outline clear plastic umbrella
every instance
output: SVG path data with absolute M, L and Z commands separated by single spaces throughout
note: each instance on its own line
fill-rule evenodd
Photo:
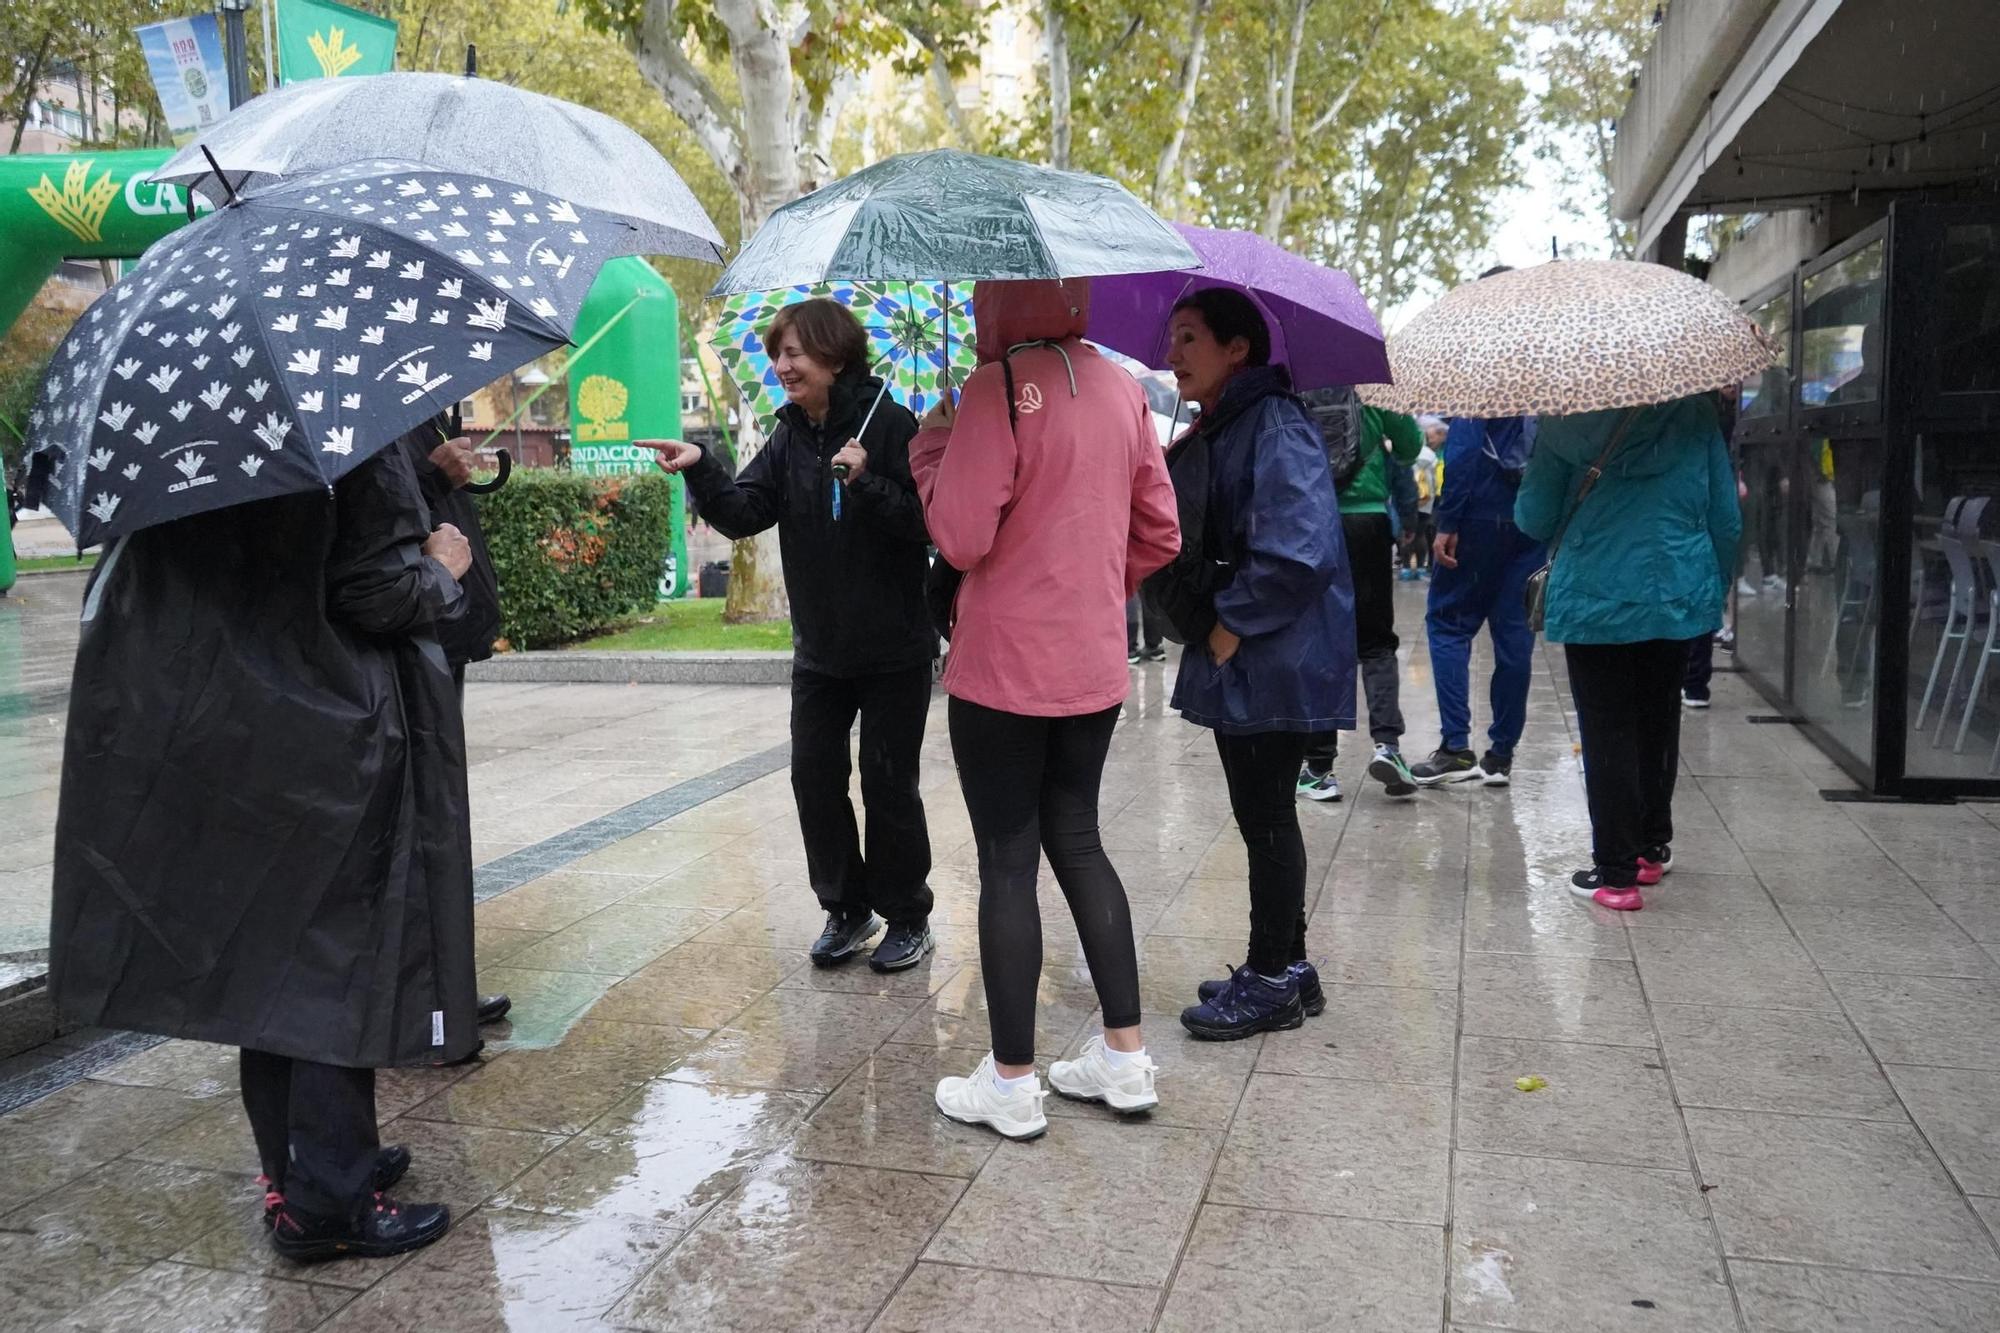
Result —
M 264 95 L 240 107 L 169 159 L 151 178 L 189 186 L 219 204 L 231 193 L 212 174 L 210 154 L 236 192 L 269 178 L 295 176 L 360 160 L 385 158 L 502 180 L 629 220 L 642 228 L 640 252 L 721 262 L 722 237 L 685 182 L 657 150 L 630 127 L 588 108 L 491 80 L 437 73 L 395 73 L 304 81 Z

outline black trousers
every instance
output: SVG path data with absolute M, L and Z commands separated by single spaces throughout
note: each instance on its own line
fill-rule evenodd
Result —
M 374 1070 L 348 1068 L 295 1059 L 245 1048 L 240 1052 L 240 1089 L 263 1169 L 274 1190 L 284 1193 L 288 1203 L 313 1216 L 333 1218 L 348 1216 L 371 1198 L 373 1173 L 380 1146 L 376 1115 Z
M 1571 692 L 1578 715 L 1595 865 L 1608 886 L 1623 888 L 1636 884 L 1637 859 L 1644 850 L 1672 842 L 1672 801 L 1676 778 L 1681 714 L 1679 696 L 1689 657 L 1686 640 L 1654 640 L 1630 644 L 1565 646 Z
M 1129 905 L 1120 880 L 1102 846 L 1097 814 L 1101 775 L 1119 708 L 1072 717 L 1036 717 L 1003 712 L 953 697 L 949 704 L 949 723 L 960 782 L 979 850 L 981 964 L 996 1062 L 1021 1066 L 1033 1063 L 1036 1000 L 1043 961 L 1037 886 L 1040 854 L 1045 853 L 1071 912 L 1108 1028 L 1131 1027 L 1140 1022 L 1138 974 Z
M 1377 744 L 1398 746 L 1405 727 L 1400 705 L 1397 654 L 1399 643 L 1394 624 L 1395 545 L 1390 518 L 1386 513 L 1342 514 L 1342 528 L 1351 569 L 1358 663 L 1367 709 L 1370 738 Z M 1337 753 L 1338 732 L 1311 735 L 1303 759 L 1316 773 L 1330 770 Z
M 931 850 L 919 784 L 921 749 L 932 688 L 929 664 L 907 670 L 854 677 L 837 677 L 795 668 L 792 687 L 792 782 L 813 890 L 826 910 L 857 913 L 871 909 L 895 924 L 927 921 L 934 901 L 926 881 L 931 865 Z M 866 858 L 848 788 L 852 771 L 848 741 L 858 714 L 860 722 L 860 776 L 866 823 Z
M 1307 860 L 1297 816 L 1296 781 L 1309 739 L 1305 733 L 1277 732 L 1231 735 L 1218 732 L 1215 738 L 1225 774 L 1232 810 L 1247 849 L 1250 929 L 1246 961 L 1263 976 L 1281 975 L 1290 963 L 1306 958 L 1304 896 Z
M 1687 661 L 1683 682 L 1683 692 L 1692 699 L 1705 700 L 1710 699 L 1713 670 L 1714 634 L 1696 636 L 1687 641 Z

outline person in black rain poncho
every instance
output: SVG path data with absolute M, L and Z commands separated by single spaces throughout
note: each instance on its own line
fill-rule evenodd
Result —
M 87 592 L 69 711 L 55 849 L 49 989 L 65 1021 L 240 1046 L 242 1094 L 266 1176 L 273 1247 L 298 1260 L 399 1253 L 439 1238 L 450 1223 L 444 1206 L 397 1203 L 382 1193 L 408 1166 L 408 1153 L 377 1142 L 374 1069 L 454 1061 L 475 1049 L 471 867 L 463 730 L 433 623 L 458 611 L 470 550 L 449 524 L 433 532 L 405 452 L 388 447 L 331 488 L 202 514 L 133 534 L 108 549 Z

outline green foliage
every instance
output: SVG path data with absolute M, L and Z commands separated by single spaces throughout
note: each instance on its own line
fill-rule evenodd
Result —
M 1378 310 L 1398 305 L 1422 285 L 1449 286 L 1461 280 L 1460 263 L 1483 248 L 1497 225 L 1491 204 L 1519 179 L 1515 150 L 1522 143 L 1525 92 L 1512 70 L 1519 35 L 1501 0 L 1304 0 L 1290 141 L 1280 132 L 1283 61 L 1300 0 L 1128 0 L 1116 6 L 1069 3 L 1076 167 L 1113 176 L 1144 197 L 1152 196 L 1160 156 L 1170 140 L 1191 37 L 1198 18 L 1206 36 L 1193 110 L 1177 170 L 1154 204 L 1170 216 L 1204 225 L 1263 230 L 1276 198 L 1281 219 L 1273 237 L 1297 253 L 1350 271 Z M 1048 153 L 1048 111 L 1042 106 L 1023 124 L 994 126 L 990 150 L 1035 160 Z
M 601 480 L 559 471 L 521 470 L 501 490 L 479 498 L 481 521 L 502 590 L 502 635 L 515 649 L 545 646 L 580 637 L 654 604 L 660 572 L 670 546 L 672 482 L 662 475 Z
M 1553 164 L 1564 192 L 1563 207 L 1571 216 L 1601 218 L 1613 256 L 1630 257 L 1633 252 L 1633 229 L 1612 216 L 1610 172 L 1616 122 L 1629 99 L 1631 83 L 1654 36 L 1652 0 L 1518 0 L 1521 19 L 1538 27 L 1526 49 L 1530 62 L 1548 82 L 1539 97 L 1534 146 L 1535 155 Z
M 12 328 L 0 333 L 0 476 L 13 476 L 22 456 L 28 417 L 47 365 L 73 317 L 67 312 L 32 305 L 16 322 Z

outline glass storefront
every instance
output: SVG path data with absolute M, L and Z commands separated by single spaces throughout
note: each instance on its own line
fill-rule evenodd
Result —
M 1746 309 L 1785 349 L 1779 364 L 1743 385 L 1735 439 L 1741 464 L 1745 535 L 1734 591 L 1739 665 L 1757 687 L 1871 792 L 1899 795 L 2000 794 L 2000 208 L 1899 203 L 1889 216 L 1746 304 Z

